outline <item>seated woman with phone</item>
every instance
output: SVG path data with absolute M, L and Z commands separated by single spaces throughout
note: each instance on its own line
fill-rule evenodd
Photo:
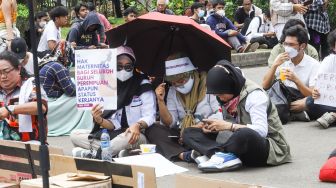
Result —
M 165 63 L 165 79 L 170 85 L 165 104 L 166 87 L 166 83 L 160 84 L 155 90 L 157 98 L 161 123 L 160 125 L 156 125 L 149 127 L 146 131 L 146 136 L 150 143 L 156 144 L 157 152 L 169 159 L 173 160 L 180 159 L 188 162 L 192 162 L 191 155 L 191 151 L 184 147 L 183 142 L 180 138 L 183 132 L 183 130 L 189 127 L 196 127 L 201 128 L 203 124 L 201 121 L 203 118 L 207 118 L 211 119 L 217 116 L 219 105 L 214 95 L 206 94 L 206 73 L 204 72 L 199 73 L 188 57 L 181 53 L 177 53 L 168 57 Z
M 202 129 L 196 129 L 191 127 L 184 130 L 183 137 L 184 143 L 189 147 L 204 155 L 211 157 L 208 161 L 204 161 L 198 165 L 199 169 L 206 172 L 215 171 L 224 171 L 238 169 L 241 165 L 252 166 L 256 166 L 277 165 L 291 161 L 290 148 L 284 136 L 284 131 L 276 109 L 263 89 L 252 81 L 245 79 L 240 70 L 236 68 L 229 62 L 225 60 L 220 60 L 208 73 L 206 85 L 208 94 L 214 94 L 219 102 L 223 111 L 227 111 L 227 114 L 223 112 L 224 120 L 218 119 L 204 119 L 205 124 Z M 219 131 L 231 131 L 233 133 L 224 144 L 216 142 L 216 138 Z M 227 119 L 227 115 L 233 116 L 233 122 Z

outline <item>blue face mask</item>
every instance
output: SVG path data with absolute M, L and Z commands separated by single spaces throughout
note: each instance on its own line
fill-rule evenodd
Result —
M 205 11 L 203 10 L 199 10 L 198 15 L 199 19 L 200 18 L 204 17 Z

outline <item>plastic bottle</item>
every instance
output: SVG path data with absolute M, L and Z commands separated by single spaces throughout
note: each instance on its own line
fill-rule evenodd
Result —
M 110 137 L 108 133 L 107 129 L 103 129 L 103 131 L 100 139 L 101 143 L 101 148 L 102 152 L 101 155 L 101 159 L 107 161 L 112 161 L 112 153 L 109 152 L 110 142 Z

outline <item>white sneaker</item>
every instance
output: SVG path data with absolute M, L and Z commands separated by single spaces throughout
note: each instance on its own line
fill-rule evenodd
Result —
M 75 147 L 74 149 L 73 147 L 72 153 L 73 157 L 88 158 L 95 158 L 97 151 L 93 150 L 91 154 L 91 151 L 80 147 Z
M 331 124 L 335 122 L 336 120 L 336 116 L 332 113 L 326 112 L 328 113 L 323 114 L 321 117 L 316 120 L 323 128 L 328 128 L 330 125 Z
M 234 155 L 235 154 L 230 153 L 216 152 L 209 160 L 198 165 L 198 168 L 203 171 L 208 172 L 212 172 L 227 171 L 236 169 L 242 166 L 242 164 L 241 160 Z

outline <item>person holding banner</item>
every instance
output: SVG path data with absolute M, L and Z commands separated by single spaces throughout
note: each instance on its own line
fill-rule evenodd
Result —
M 214 95 L 210 95 L 206 94 L 206 72 L 198 72 L 188 57 L 182 53 L 176 53 L 169 56 L 165 62 L 165 79 L 170 85 L 165 103 L 166 88 L 166 83 L 161 83 L 156 89 L 156 94 L 158 102 L 159 112 L 162 125 L 155 125 L 146 130 L 146 135 L 150 143 L 156 144 L 157 151 L 169 160 L 174 160 L 179 159 L 188 162 L 193 162 L 194 158 L 191 151 L 184 147 L 182 138 L 183 130 L 189 127 L 201 127 L 203 118 L 217 118 L 219 110 L 219 105 Z
M 136 59 L 132 49 L 126 46 L 121 46 L 117 48 L 117 110 L 103 110 L 103 106 L 95 105 L 91 110 L 94 122 L 94 127 L 92 131 L 82 130 L 74 130 L 70 136 L 72 143 L 77 147 L 72 150 L 73 156 L 89 158 L 100 158 L 101 151 L 100 146 L 100 138 L 103 129 L 107 129 L 109 132 L 111 141 L 109 150 L 112 156 L 116 156 L 120 153 L 120 157 L 128 155 L 129 151 L 139 148 L 139 145 L 147 142 L 146 138 L 143 133 L 146 128 L 151 126 L 155 122 L 156 108 L 156 101 L 155 94 L 149 81 L 145 75 L 138 73 L 135 69 L 135 61 Z
M 36 94 L 36 87 L 34 82 L 34 78 L 29 76 L 26 70 L 21 66 L 19 61 L 13 53 L 8 51 L 0 53 L 0 98 L 1 102 L 0 115 L 0 133 L 1 139 L 7 140 L 28 141 L 32 142 L 34 141 L 38 141 L 40 132 L 38 124 Z M 41 89 L 42 105 L 42 110 L 44 114 L 44 119 L 46 122 L 46 113 L 48 108 L 46 95 L 43 89 Z M 47 126 L 47 123 L 43 124 Z
M 315 84 L 315 88 L 313 89 L 312 96 L 307 98 L 306 103 L 307 108 L 308 110 L 307 111 L 309 115 L 312 119 L 317 119 L 317 121 L 321 127 L 325 128 L 336 125 L 336 106 L 330 106 L 330 103 L 322 104 L 315 104 L 316 100 L 320 98 L 321 96 L 320 92 L 318 88 L 321 86 Z M 327 77 L 328 73 L 330 73 L 334 75 L 335 75 L 336 71 L 336 30 L 335 30 L 329 34 L 328 38 L 328 42 L 330 47 L 331 53 L 329 56 L 325 57 L 320 66 L 317 75 L 317 80 L 319 77 L 319 75 L 325 74 Z M 336 78 L 334 78 L 330 74 L 329 78 L 334 80 L 335 81 L 331 81 L 335 83 Z M 329 94 L 334 94 L 336 90 L 334 90 Z M 336 100 L 336 98 L 332 99 Z

